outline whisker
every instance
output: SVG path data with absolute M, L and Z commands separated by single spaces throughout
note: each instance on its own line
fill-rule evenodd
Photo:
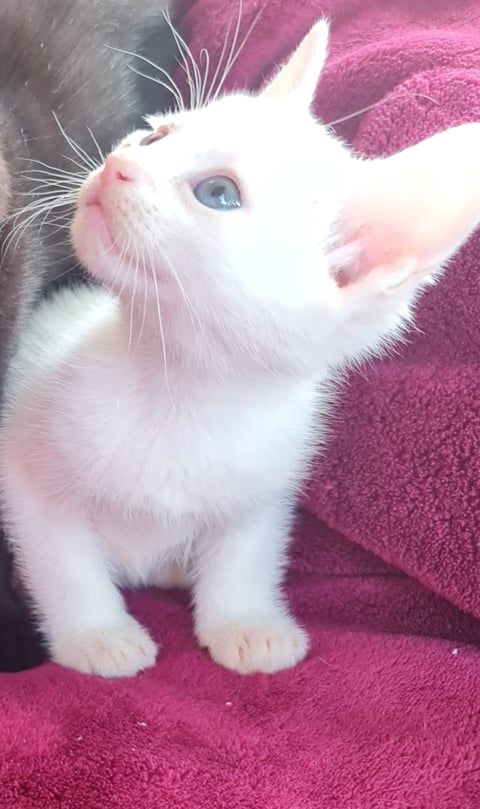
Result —
M 193 110 L 200 105 L 200 96 L 202 80 L 201 73 L 191 50 L 185 40 L 173 24 L 168 10 L 163 12 L 165 20 L 173 36 L 184 65 L 187 78 L 191 91 L 190 106 Z M 190 65 L 192 69 L 192 73 L 190 73 Z
M 68 134 L 63 127 L 56 113 L 52 110 L 52 114 L 60 132 L 72 150 L 83 163 L 83 165 L 91 170 L 95 170 L 98 166 L 95 162 L 82 147 L 79 146 Z
M 52 166 L 40 160 L 32 158 L 28 158 L 20 157 L 19 160 L 40 166 L 44 169 L 48 169 L 50 174 L 50 172 L 60 173 L 68 176 L 72 176 L 72 173 L 60 167 L 56 166 Z M 90 170 L 86 170 L 84 166 L 82 166 L 81 175 L 86 177 Z M 39 172 L 39 169 L 32 169 Z
M 156 84 L 162 87 L 172 94 L 175 100 L 176 104 L 179 109 L 182 109 L 183 101 L 169 85 L 161 80 L 146 73 L 141 72 L 133 66 L 129 65 L 129 69 L 135 74 L 141 77 L 151 81 Z
M 169 89 L 175 97 L 180 108 L 184 107 L 182 95 L 180 89 L 168 72 L 163 68 L 142 54 L 122 49 L 108 45 L 106 45 L 107 48 L 114 51 L 140 60 L 154 69 L 164 76 L 172 84 L 171 88 L 165 86 L 165 89 Z M 139 73 L 139 74 L 145 78 L 149 78 L 153 80 L 153 77 Z M 137 72 L 133 67 L 129 65 L 133 72 Z
M 76 166 L 82 171 L 87 172 L 87 176 L 91 171 L 95 170 L 101 166 L 95 165 L 92 167 L 94 168 L 86 167 L 70 156 L 68 155 L 63 155 L 62 153 L 62 158 L 72 163 Z
M 234 56 L 231 55 L 228 60 L 223 74 L 221 78 L 217 89 L 213 97 L 213 101 L 217 99 L 224 86 L 226 80 L 241 54 L 251 34 L 258 22 L 265 8 L 261 7 L 255 16 L 252 22 L 248 28 L 245 35 L 239 45 Z M 240 16 L 239 19 L 234 40 L 236 45 L 236 39 L 238 39 L 240 24 Z M 242 5 L 242 0 L 240 0 L 240 8 Z M 233 48 L 230 53 L 233 54 Z
M 99 156 L 101 164 L 103 164 L 105 160 L 105 156 L 102 151 L 99 144 L 90 127 L 86 127 L 96 148 Z
M 173 263 L 164 250 L 160 250 L 162 263 L 164 261 L 167 265 L 177 285 L 191 321 L 195 336 L 197 337 L 196 324 L 199 328 L 203 337 L 206 337 L 203 325 L 190 300 L 186 293 L 185 289 L 175 268 Z
M 133 333 L 134 323 L 134 317 L 136 309 L 136 298 L 138 277 L 139 267 L 139 261 L 138 252 L 136 251 L 135 260 L 135 265 L 130 307 L 129 326 L 128 342 L 127 347 L 127 352 L 130 353 L 132 344 Z
M 216 83 L 222 67 L 228 45 L 228 40 L 231 26 L 231 22 L 229 22 L 226 31 L 222 47 L 212 79 L 209 90 L 203 104 L 208 104 L 214 91 Z
M 359 109 L 354 112 L 332 121 L 325 124 L 326 127 L 332 127 L 352 119 L 360 115 L 373 109 L 383 102 L 383 97 L 375 102 L 369 105 Z M 425 94 L 417 93 L 413 92 L 413 93 L 408 92 L 408 95 L 415 97 L 423 98 L 430 101 L 434 104 L 438 106 L 439 102 L 433 98 Z
M 241 24 L 243 5 L 243 0 L 239 0 L 237 18 L 235 26 L 229 54 L 226 61 L 223 73 L 213 98 L 217 98 L 226 77 L 229 65 L 233 57 L 237 43 Z
M 210 67 L 210 55 L 207 49 L 205 47 L 200 50 L 199 62 L 204 56 L 205 66 L 203 80 L 200 92 L 200 106 L 204 106 L 204 96 L 206 89 L 209 75 Z
M 157 278 L 154 270 L 151 274 L 152 276 L 155 293 L 159 330 L 161 338 L 164 367 L 165 384 L 170 400 L 172 408 L 175 409 L 175 404 L 173 399 L 169 382 L 168 369 L 168 357 L 166 345 L 165 335 L 162 316 L 160 302 L 160 298 Z M 142 256 L 145 276 L 146 275 L 145 258 L 144 252 L 142 250 Z

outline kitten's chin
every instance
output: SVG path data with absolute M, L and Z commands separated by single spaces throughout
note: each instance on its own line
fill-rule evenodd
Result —
M 115 257 L 119 252 L 111 235 L 100 203 L 93 202 L 77 208 L 71 226 L 71 237 L 73 246 L 78 259 L 89 271 L 107 255 Z

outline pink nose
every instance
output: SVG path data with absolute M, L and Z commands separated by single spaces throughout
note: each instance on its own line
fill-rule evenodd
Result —
M 139 172 L 139 168 L 133 160 L 119 154 L 110 154 L 105 161 L 104 167 L 100 175 L 100 182 L 103 188 L 119 182 L 133 182 L 137 177 Z

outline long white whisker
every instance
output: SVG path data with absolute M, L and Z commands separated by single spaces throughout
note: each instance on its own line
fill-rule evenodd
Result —
M 103 164 L 105 160 L 105 156 L 102 151 L 99 144 L 90 127 L 87 127 L 87 129 L 97 150 L 100 160 L 101 163 Z
M 151 81 L 156 84 L 162 87 L 172 94 L 174 98 L 176 104 L 179 109 L 183 109 L 183 99 L 177 95 L 176 91 L 166 83 L 159 79 L 141 71 L 129 64 L 129 68 L 132 72 L 141 77 Z
M 205 65 L 204 74 L 201 87 L 200 92 L 199 106 L 204 106 L 204 96 L 207 86 L 210 69 L 210 54 L 206 48 L 202 48 L 200 52 L 199 61 L 200 62 L 204 56 Z
M 73 174 L 69 171 L 61 168 L 57 166 L 53 166 L 42 161 L 32 158 L 28 158 L 20 157 L 19 160 L 32 164 L 41 166 L 43 169 L 47 169 L 50 172 L 58 173 L 69 176 Z M 83 165 L 81 171 L 81 176 L 87 176 L 89 169 L 87 171 Z M 37 171 L 41 171 L 33 167 L 32 170 Z
M 145 275 L 145 267 L 143 267 L 143 287 L 144 291 L 142 315 L 140 323 L 140 327 L 136 344 L 136 347 L 138 347 L 142 339 L 145 326 L 147 311 L 148 293 L 146 280 Z
M 129 234 L 127 241 L 124 245 L 118 259 L 117 266 L 117 270 L 114 281 L 115 287 L 116 285 L 119 273 L 124 269 L 124 274 L 118 295 L 119 298 L 123 298 L 124 291 L 128 278 L 128 272 L 125 272 L 124 263 L 127 256 L 129 257 L 131 238 Z
M 225 81 L 231 62 L 234 57 L 235 49 L 237 45 L 241 23 L 243 7 L 243 0 L 239 0 L 238 12 L 229 54 L 228 54 L 223 73 L 218 85 L 217 89 L 213 98 L 217 98 L 220 91 Z
M 212 94 L 213 94 L 217 80 L 223 65 L 223 63 L 228 45 L 228 40 L 230 32 L 231 24 L 229 21 L 226 31 L 224 39 L 221 50 L 214 73 L 211 81 L 209 90 L 205 99 L 204 100 L 204 105 L 210 102 Z
M 86 151 L 75 142 L 68 134 L 63 127 L 58 117 L 55 112 L 51 112 L 61 133 L 69 146 L 83 163 L 83 165 L 91 170 L 95 170 L 98 166 L 92 158 L 88 155 Z
M 168 10 L 163 12 L 165 20 L 170 29 L 173 36 L 184 65 L 187 76 L 187 80 L 191 89 L 191 94 L 190 105 L 192 109 L 197 108 L 200 104 L 200 99 L 202 80 L 201 73 L 191 50 L 185 40 L 173 24 Z M 192 74 L 190 71 L 190 65 L 192 69 Z
M 323 125 L 327 127 L 332 127 L 352 119 L 375 108 L 381 103 L 383 99 L 380 99 L 369 105 L 359 109 L 354 112 L 337 119 Z M 439 102 L 435 99 L 425 94 L 412 92 L 407 94 L 416 97 L 423 98 L 431 102 L 435 105 L 439 105 Z
M 190 96 L 189 101 L 189 109 L 195 109 L 197 98 L 197 92 L 198 83 L 201 79 L 197 66 L 194 60 L 190 63 L 186 55 L 186 51 L 180 40 L 180 36 L 176 30 L 172 22 L 168 11 L 164 11 L 163 16 L 173 36 L 181 61 L 177 62 L 185 74 Z
M 174 399 L 173 399 L 169 382 L 168 369 L 168 357 L 162 315 L 161 311 L 159 290 L 157 278 L 152 264 L 151 263 L 152 271 L 152 276 L 155 293 L 159 330 L 161 339 L 164 368 L 165 385 L 169 396 L 172 408 L 176 410 Z M 145 275 L 146 275 L 145 260 L 145 256 L 143 252 L 142 255 Z
M 131 296 L 130 308 L 129 327 L 128 343 L 127 350 L 129 354 L 131 350 L 134 324 L 134 317 L 136 309 L 136 298 L 138 277 L 139 267 L 139 261 L 138 252 L 136 251 L 135 260 L 135 265 L 133 282 L 133 286 Z
M 68 155 L 62 155 L 62 158 L 72 163 L 80 169 L 80 171 L 81 171 L 89 173 L 99 167 L 98 165 L 94 165 L 92 168 L 88 166 L 87 167 Z
M 161 258 L 167 265 L 178 287 L 191 321 L 195 336 L 197 335 L 196 326 L 198 326 L 201 332 L 203 337 L 206 337 L 203 324 L 195 311 L 190 299 L 187 295 L 185 289 L 175 268 L 172 261 L 168 257 L 165 251 L 161 250 Z
M 217 88 L 213 96 L 213 100 L 217 99 L 224 86 L 225 82 L 243 50 L 251 34 L 262 14 L 263 14 L 264 8 L 262 7 L 255 16 L 246 33 L 236 51 L 235 55 L 230 56 Z
M 169 89 L 175 97 L 180 107 L 183 108 L 183 99 L 180 89 L 168 72 L 163 68 L 143 55 L 142 54 L 130 51 L 107 45 L 106 47 L 109 49 L 127 56 L 138 59 L 145 63 L 164 76 L 171 83 L 171 87 L 164 85 L 165 89 Z M 143 77 L 153 79 L 153 77 L 139 73 Z M 138 73 L 130 64 L 129 66 L 130 69 Z

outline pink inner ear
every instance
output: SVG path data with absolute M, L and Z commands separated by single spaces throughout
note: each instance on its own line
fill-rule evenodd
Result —
M 342 229 L 342 241 L 347 244 L 355 244 L 358 251 L 349 263 L 338 271 L 335 276 L 338 286 L 342 288 L 359 281 L 376 269 L 382 269 L 387 273 L 398 268 L 403 259 L 407 257 L 405 253 L 408 243 L 400 226 L 394 221 L 376 220 L 372 217 L 372 221 L 361 224 L 354 224 L 345 217 Z
M 460 246 L 480 222 L 480 124 L 466 124 L 440 133 L 390 157 L 367 161 L 355 160 L 352 165 L 353 184 L 351 196 L 347 198 L 340 224 L 341 240 L 344 246 L 356 244 L 359 248 L 355 260 L 340 269 L 337 279 L 340 286 L 346 286 L 362 279 L 375 270 L 381 271 L 388 283 L 388 276 L 405 270 L 408 275 L 429 275 L 434 268 L 444 263 Z

